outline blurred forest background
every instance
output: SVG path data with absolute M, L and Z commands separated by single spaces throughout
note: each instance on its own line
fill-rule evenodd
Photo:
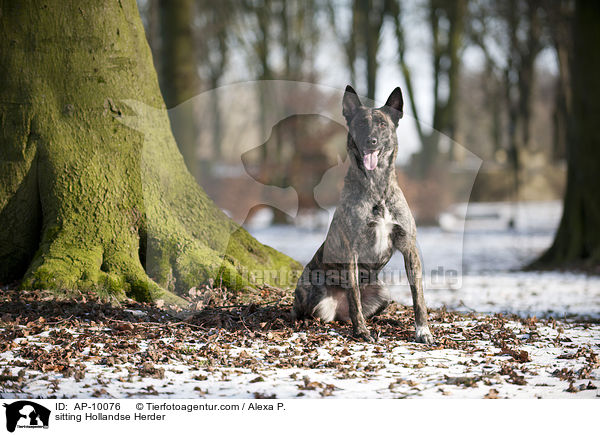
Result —
M 439 225 L 441 216 L 459 201 L 562 201 L 567 189 L 567 166 L 584 167 L 584 161 L 575 159 L 576 134 L 573 124 L 576 79 L 570 74 L 587 61 L 585 51 L 600 41 L 591 23 L 583 27 L 584 21 L 600 15 L 594 2 L 559 0 L 315 0 L 295 1 L 273 0 L 137 0 L 167 106 L 173 108 L 203 92 L 231 84 L 255 80 L 292 80 L 343 88 L 349 82 L 363 96 L 381 103 L 395 86 L 402 86 L 410 134 L 400 138 L 399 181 L 420 224 Z M 224 126 L 219 93 L 213 91 L 209 119 L 204 119 L 202 132 L 191 118 L 172 118 L 174 134 L 190 170 L 220 206 L 235 216 L 260 201 L 239 171 L 246 171 L 262 183 L 297 187 L 302 215 L 318 209 L 311 192 L 326 169 L 336 165 L 345 147 L 345 132 L 340 125 L 294 116 L 275 126 L 267 125 L 266 104 L 255 123 L 273 131 L 263 150 L 246 156 L 242 166 L 239 150 Z M 584 180 L 572 180 L 567 202 L 587 204 L 588 209 L 562 218 L 563 233 L 580 226 L 578 244 L 565 240 L 545 262 L 587 259 L 600 257 L 597 231 L 590 241 L 591 222 L 599 217 L 594 198 L 580 188 L 594 182 L 588 170 Z M 274 222 L 291 221 L 290 217 L 275 209 Z M 293 184 L 293 178 L 312 178 L 317 181 Z M 324 206 L 335 205 L 336 198 L 327 198 Z M 220 203 L 220 199 L 234 196 L 236 201 Z M 313 93 L 294 98 L 321 98 Z M 515 224 L 510 215 L 505 223 L 508 228 Z M 579 56 L 573 44 L 580 37 Z M 253 207 L 249 219 L 261 208 Z M 580 96 L 592 90 L 579 89 Z

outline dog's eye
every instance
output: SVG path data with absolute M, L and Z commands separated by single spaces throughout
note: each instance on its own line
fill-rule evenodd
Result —
M 380 121 L 379 124 L 380 127 L 384 127 L 386 126 L 386 122 L 384 121 Z

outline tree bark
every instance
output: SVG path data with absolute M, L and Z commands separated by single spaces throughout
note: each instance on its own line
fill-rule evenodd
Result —
M 567 0 L 563 0 L 556 2 L 547 2 L 544 9 L 548 17 L 549 26 L 552 31 L 549 32 L 556 55 L 558 67 L 558 76 L 556 80 L 556 90 L 555 105 L 553 113 L 554 130 L 553 139 L 553 160 L 558 161 L 566 159 L 566 152 L 568 136 L 568 121 L 571 110 L 571 93 L 569 75 L 569 67 L 570 63 L 569 58 L 572 54 L 572 41 L 571 22 L 573 14 L 573 5 L 571 1 Z
M 199 80 L 195 58 L 195 50 L 192 25 L 194 14 L 194 0 L 159 0 L 160 21 L 162 44 L 161 57 L 163 58 L 160 82 L 162 92 L 167 108 L 171 108 L 197 95 L 199 84 Z
M 170 109 L 183 103 L 197 95 L 200 90 L 200 82 L 197 70 L 197 60 L 195 55 L 194 34 L 192 24 L 195 11 L 194 0 L 159 0 L 160 26 L 161 41 L 160 58 L 161 69 L 159 74 L 160 86 L 167 108 Z M 177 116 L 170 115 L 171 127 L 177 144 L 187 166 L 194 176 L 199 179 L 196 151 L 197 147 L 196 141 L 197 133 L 193 104 L 188 104 L 177 111 Z
M 416 109 L 416 97 L 412 83 L 411 72 L 406 61 L 406 42 L 401 20 L 402 10 L 402 5 L 400 1 L 396 0 L 389 3 L 389 12 L 394 19 L 400 66 L 405 79 L 409 100 L 417 126 L 417 130 L 422 148 L 416 157 L 414 168 L 416 176 L 423 178 L 429 176 L 431 171 L 439 160 L 440 155 L 439 146 L 440 139 L 442 134 L 448 135 L 455 140 L 459 127 L 456 112 L 460 97 L 458 87 L 461 70 L 461 64 L 460 53 L 464 45 L 463 41 L 467 3 L 463 0 L 458 0 L 454 2 L 441 2 L 437 0 L 431 0 L 427 3 L 428 13 L 428 23 L 432 39 L 431 55 L 433 74 L 433 100 L 432 127 L 431 132 L 426 132 L 421 125 L 421 118 Z M 448 91 L 446 96 L 442 99 L 440 90 L 441 84 L 445 81 L 448 86 Z M 447 30 L 440 23 L 445 18 L 449 24 Z M 450 150 L 449 155 L 455 154 Z
M 186 169 L 169 128 L 169 122 L 135 0 L 91 0 L 84 2 L 65 0 L 51 7 L 32 0 L 15 1 L 0 0 L 0 215 L 0 282 L 23 278 L 22 288 L 76 289 L 146 300 L 161 298 L 177 300 L 176 294 L 214 278 L 233 290 L 256 284 L 252 272 L 260 278 L 265 270 L 289 271 L 300 266 L 288 257 L 257 242 L 213 204 Z M 273 276 L 267 283 L 284 286 L 289 282 Z M 139 132 L 126 125 L 137 125 Z
M 374 101 L 376 93 L 377 77 L 379 66 L 377 59 L 377 55 L 379 51 L 379 45 L 384 18 L 387 11 L 387 1 L 361 0 L 361 7 L 363 11 L 362 19 L 364 20 L 363 26 L 364 26 L 363 34 L 364 42 L 364 55 L 366 67 L 367 98 Z
M 573 55 L 569 56 L 570 72 L 571 102 L 567 104 L 571 111 L 568 127 L 567 159 L 568 171 L 563 215 L 552 246 L 531 267 L 536 268 L 561 267 L 583 269 L 600 273 L 600 189 L 598 189 L 598 169 L 600 165 L 600 131 L 597 126 L 600 115 L 600 84 L 597 79 L 597 72 L 600 68 L 600 54 L 596 46 L 600 38 L 600 27 L 596 26 L 600 18 L 600 9 L 596 2 L 584 0 L 576 1 L 572 28 L 573 42 Z

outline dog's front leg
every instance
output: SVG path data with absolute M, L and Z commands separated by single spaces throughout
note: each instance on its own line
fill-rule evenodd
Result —
M 352 324 L 354 336 L 368 342 L 373 342 L 374 340 L 369 331 L 363 314 L 359 284 L 357 255 L 352 252 L 348 272 L 350 286 L 347 288 L 346 292 L 348 300 L 349 313 Z
M 421 262 L 417 251 L 416 244 L 413 240 L 404 251 L 403 253 L 407 275 L 410 285 L 413 302 L 416 329 L 415 340 L 422 343 L 432 344 L 434 340 L 429 328 L 427 319 L 428 315 L 423 293 L 422 274 Z

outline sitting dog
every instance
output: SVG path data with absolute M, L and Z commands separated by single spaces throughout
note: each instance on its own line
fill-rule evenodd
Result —
M 364 319 L 382 312 L 390 302 L 390 291 L 378 280 L 377 275 L 388 262 L 396 250 L 402 253 L 413 299 L 416 330 L 416 341 L 429 344 L 433 342 L 427 320 L 427 311 L 423 295 L 421 263 L 416 246 L 416 225 L 403 194 L 397 182 L 395 167 L 398 144 L 396 130 L 403 113 L 403 100 L 400 88 L 394 89 L 384 106 L 376 109 L 364 107 L 352 87 L 347 86 L 343 99 L 343 113 L 348 126 L 347 148 L 350 165 L 346 175 L 339 205 L 336 210 L 325 240 L 305 268 L 296 286 L 293 314 L 296 319 L 315 317 L 327 322 L 335 320 L 351 320 L 354 336 L 366 341 L 373 341 Z

